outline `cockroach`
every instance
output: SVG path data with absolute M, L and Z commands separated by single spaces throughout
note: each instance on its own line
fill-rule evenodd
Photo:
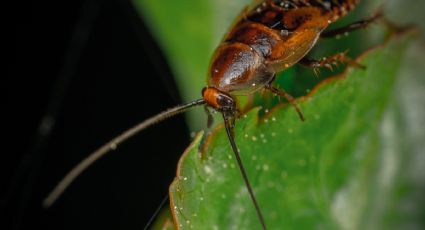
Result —
M 304 120 L 304 116 L 292 97 L 282 89 L 273 86 L 273 82 L 277 73 L 285 70 L 298 63 L 316 69 L 321 67 L 330 68 L 337 62 L 360 66 L 349 58 L 345 56 L 345 52 L 318 60 L 311 59 L 307 55 L 315 45 L 320 38 L 339 36 L 351 31 L 365 27 L 380 16 L 379 14 L 365 20 L 358 21 L 344 27 L 335 30 L 325 31 L 328 26 L 347 14 L 355 8 L 360 0 L 266 0 L 264 1 L 255 1 L 253 5 L 244 9 L 222 41 L 213 55 L 207 78 L 207 86 L 202 89 L 202 98 L 164 111 L 144 121 L 116 137 L 98 149 L 81 162 L 66 175 L 44 201 L 44 207 L 51 206 L 72 182 L 79 175 L 94 162 L 132 136 L 141 131 L 153 125 L 183 112 L 190 108 L 203 105 L 221 113 L 229 142 L 257 214 L 262 229 L 266 229 L 266 223 L 250 183 L 234 138 L 233 130 L 236 118 L 240 115 L 237 107 L 236 96 L 243 95 L 250 95 L 262 89 L 270 91 L 276 95 L 284 97 L 296 110 L 301 120 Z

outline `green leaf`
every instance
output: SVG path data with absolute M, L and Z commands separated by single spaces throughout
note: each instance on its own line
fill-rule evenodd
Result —
M 174 230 L 175 228 L 173 221 L 173 220 L 170 209 L 166 209 L 164 208 L 159 214 L 156 218 L 156 220 L 152 226 L 149 228 L 152 230 Z
M 397 199 L 398 189 L 396 181 L 398 173 L 402 169 L 404 148 L 403 139 L 398 136 L 402 129 L 400 106 L 395 99 L 397 95 L 394 89 L 399 66 L 405 49 L 412 37 L 412 33 L 391 39 L 388 43 L 369 52 L 361 58 L 361 63 L 367 66 L 366 70 L 349 68 L 344 75 L 327 80 L 314 89 L 310 95 L 297 101 L 307 118 L 307 122 L 301 122 L 292 108 L 286 105 L 276 107 L 262 118 L 258 118 L 258 109 L 254 109 L 244 117 L 238 120 L 235 128 L 236 140 L 246 169 L 269 229 L 390 229 L 395 227 L 391 218 L 397 211 L 390 208 L 397 207 Z M 178 168 L 178 175 L 170 187 L 172 209 L 176 223 L 182 229 L 261 229 L 252 203 L 249 197 L 223 128 L 217 128 L 205 141 L 202 154 L 199 150 L 202 134 L 198 135 L 181 159 Z

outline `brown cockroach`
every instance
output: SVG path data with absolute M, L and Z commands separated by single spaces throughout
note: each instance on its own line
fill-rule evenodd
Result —
M 308 58 L 307 55 L 320 38 L 338 36 L 357 29 L 366 27 L 369 23 L 378 18 L 379 14 L 368 19 L 356 22 L 342 28 L 329 31 L 324 31 L 328 26 L 354 9 L 360 0 L 266 0 L 264 1 L 257 1 L 250 7 L 245 8 L 239 16 L 214 53 L 207 77 L 207 85 L 202 91 L 202 98 L 170 109 L 148 119 L 118 136 L 107 143 L 91 154 L 68 173 L 49 195 L 44 202 L 45 207 L 52 205 L 55 201 L 72 182 L 79 175 L 91 164 L 111 150 L 116 149 L 119 144 L 139 132 L 161 121 L 183 112 L 192 107 L 204 105 L 221 113 L 224 120 L 224 124 L 231 147 L 234 153 L 244 181 L 262 227 L 262 229 L 266 229 L 266 223 L 249 181 L 234 139 L 233 129 L 235 120 L 239 116 L 235 97 L 241 95 L 250 95 L 262 89 L 268 90 L 277 95 L 285 97 L 296 110 L 301 120 L 305 120 L 303 115 L 291 96 L 283 90 L 272 85 L 277 73 L 285 70 L 298 63 L 315 69 L 320 67 L 331 68 L 333 63 L 340 62 L 357 65 L 343 53 L 341 53 L 319 61 Z

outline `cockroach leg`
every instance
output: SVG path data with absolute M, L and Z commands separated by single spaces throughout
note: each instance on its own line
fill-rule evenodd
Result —
M 382 17 L 382 15 L 381 11 L 376 12 L 372 17 L 362 20 L 352 23 L 341 28 L 333 29 L 335 30 L 324 31 L 321 35 L 322 38 L 338 38 L 342 36 L 348 35 L 348 33 L 352 32 L 359 29 L 365 28 L 377 20 Z
M 204 109 L 207 115 L 207 128 L 210 129 L 214 121 L 214 117 L 213 119 L 212 113 L 209 108 L 208 106 L 204 106 Z
M 412 25 L 400 26 L 395 24 L 387 18 L 386 17 L 382 17 L 382 20 L 384 24 L 389 31 L 390 33 L 399 34 L 406 32 L 406 31 L 411 29 L 415 27 L 416 26 Z
M 305 5 L 303 6 L 310 7 L 311 7 L 311 3 L 310 5 L 309 1 L 305 0 L 300 0 L 301 3 Z
M 350 65 L 355 67 L 364 69 L 366 67 L 365 66 L 348 57 L 346 54 L 347 54 L 348 50 L 347 51 L 341 52 L 329 57 L 325 57 L 319 60 L 317 60 L 307 57 L 302 58 L 299 63 L 307 67 L 312 68 L 313 68 L 316 75 L 316 76 L 320 73 L 319 68 L 323 67 L 333 71 L 333 66 L 338 66 L 339 63 L 346 64 Z
M 334 16 L 333 12 L 331 8 L 331 3 L 326 1 L 326 2 L 322 0 L 315 0 L 320 4 L 321 4 L 324 9 L 332 14 L 332 16 Z
M 293 97 L 284 90 L 275 87 L 270 84 L 264 86 L 273 93 L 279 96 L 282 96 L 286 98 L 288 102 L 292 105 L 298 114 L 300 119 L 305 122 L 305 118 L 301 110 L 297 104 L 296 103 Z

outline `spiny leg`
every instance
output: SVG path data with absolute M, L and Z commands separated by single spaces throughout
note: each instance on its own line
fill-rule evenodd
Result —
M 267 86 L 266 84 L 266 89 L 270 90 L 273 93 L 279 96 L 282 96 L 286 98 L 288 102 L 292 105 L 298 114 L 300 119 L 303 121 L 305 121 L 305 118 L 299 107 L 296 103 L 293 97 L 285 91 L 286 90 L 280 89 L 275 87 L 270 84 L 268 84 Z
M 329 57 L 325 57 L 319 60 L 317 60 L 307 57 L 302 58 L 299 63 L 307 67 L 312 68 L 313 68 L 316 75 L 320 74 L 319 73 L 319 68 L 323 67 L 328 69 L 332 71 L 333 70 L 333 66 L 338 66 L 338 63 L 347 64 L 360 68 L 365 68 L 365 66 L 364 66 L 352 59 L 346 56 L 346 55 L 348 51 L 343 51 L 345 52 L 338 53 L 334 55 Z
M 383 12 L 379 11 L 372 16 L 372 17 L 362 20 L 355 22 L 341 28 L 336 29 L 323 32 L 321 35 L 322 38 L 328 38 L 339 37 L 345 35 L 350 32 L 360 29 L 365 28 L 369 25 L 374 22 L 378 19 L 382 17 L 382 13 Z
M 213 123 L 214 123 L 214 119 L 211 111 L 210 111 L 208 106 L 204 106 L 204 111 L 206 112 L 207 118 L 207 128 L 209 129 L 211 128 Z

